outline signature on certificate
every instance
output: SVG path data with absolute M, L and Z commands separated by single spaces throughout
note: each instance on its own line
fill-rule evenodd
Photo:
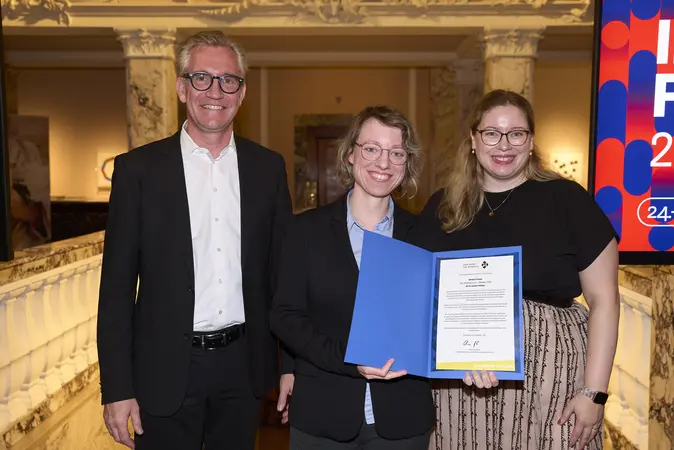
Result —
M 464 347 L 475 348 L 479 348 L 479 345 L 480 341 L 478 340 L 465 340 L 463 341 L 463 345 Z

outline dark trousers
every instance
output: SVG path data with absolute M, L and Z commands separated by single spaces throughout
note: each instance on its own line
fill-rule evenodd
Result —
M 374 425 L 368 425 L 363 420 L 363 426 L 357 437 L 353 440 L 348 442 L 340 442 L 325 438 L 316 437 L 312 435 L 305 433 L 296 428 L 291 426 L 290 431 L 290 450 L 404 450 L 428 450 L 431 430 L 422 435 L 406 439 L 394 440 L 390 440 L 380 437 L 377 433 Z
M 193 349 L 189 379 L 186 395 L 181 407 L 174 415 L 167 417 L 157 417 L 144 413 L 141 404 L 141 421 L 144 433 L 135 437 L 136 450 L 249 450 L 254 449 L 260 409 L 260 402 L 253 394 L 248 375 L 247 347 L 244 336 L 225 347 L 212 350 Z

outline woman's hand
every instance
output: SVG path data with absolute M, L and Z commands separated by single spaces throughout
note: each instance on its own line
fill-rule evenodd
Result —
M 479 373 L 473 369 L 472 373 L 467 371 L 464 376 L 463 381 L 466 385 L 470 386 L 474 384 L 478 388 L 482 389 L 483 388 L 489 389 L 498 385 L 498 379 L 493 371 L 487 372 L 483 370 Z
M 604 406 L 599 404 L 594 403 L 591 399 L 581 394 L 577 394 L 565 407 L 558 421 L 560 425 L 567 422 L 574 413 L 574 422 L 570 442 L 571 446 L 578 442 L 577 449 L 584 449 L 587 444 L 593 440 L 602 425 L 604 410 Z
M 364 366 L 357 366 L 359 371 L 361 375 L 369 380 L 388 380 L 401 377 L 407 375 L 407 370 L 393 371 L 389 371 L 395 359 L 391 358 L 387 362 L 383 367 L 379 368 Z

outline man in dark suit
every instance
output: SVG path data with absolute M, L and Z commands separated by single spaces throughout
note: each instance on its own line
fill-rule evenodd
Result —
M 244 98 L 246 65 L 242 49 L 219 32 L 202 32 L 186 40 L 178 57 L 177 95 L 186 106 L 188 118 L 179 133 L 116 157 L 105 242 L 98 314 L 98 345 L 105 424 L 115 440 L 131 448 L 160 450 L 235 449 L 254 449 L 261 398 L 277 383 L 277 344 L 269 330 L 268 313 L 274 288 L 278 249 L 292 212 L 283 157 L 233 133 L 232 122 Z M 136 432 L 133 441 L 127 429 L 129 417 Z

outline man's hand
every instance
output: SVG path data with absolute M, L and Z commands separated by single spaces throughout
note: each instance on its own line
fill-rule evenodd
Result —
M 130 417 L 133 427 L 136 434 L 142 434 L 143 432 L 141 424 L 139 406 L 135 398 L 120 401 L 107 404 L 104 405 L 104 419 L 106 427 L 108 431 L 115 441 L 126 446 L 131 449 L 135 449 L 135 444 L 131 437 L 128 428 L 128 421 Z
M 391 358 L 387 362 L 382 368 L 378 368 L 365 366 L 358 366 L 358 369 L 361 375 L 369 380 L 388 380 L 400 377 L 407 375 L 407 370 L 393 371 L 389 371 L 395 359 Z
M 285 424 L 288 422 L 289 412 L 289 399 L 292 395 L 294 384 L 295 378 L 293 374 L 284 374 L 280 376 L 279 390 L 279 394 L 277 404 L 277 411 L 282 413 L 282 423 Z

